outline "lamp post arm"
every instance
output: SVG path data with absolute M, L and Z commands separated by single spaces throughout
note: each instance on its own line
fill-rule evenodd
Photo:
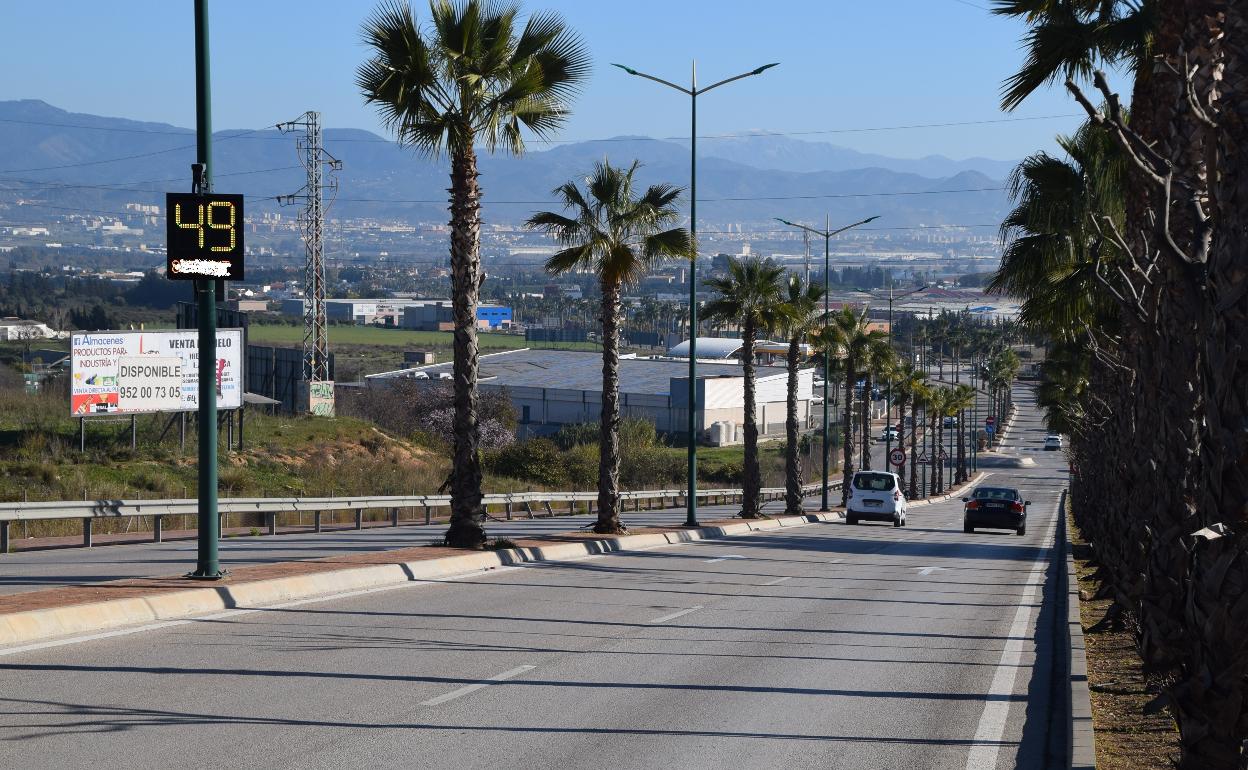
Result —
M 693 94 L 701 94 L 723 85 L 748 77 L 758 75 L 767 69 L 777 66 L 778 62 L 767 64 L 748 72 L 744 73 L 722 80 L 700 89 L 695 89 Z
M 840 228 L 835 230 L 828 231 L 825 235 L 827 238 L 861 225 L 869 223 L 879 218 L 879 214 L 863 220 Z
M 692 97 L 697 95 L 698 92 L 684 87 L 658 77 L 641 72 L 617 63 L 612 63 L 612 66 L 618 67 L 629 74 L 651 80 L 672 88 Z

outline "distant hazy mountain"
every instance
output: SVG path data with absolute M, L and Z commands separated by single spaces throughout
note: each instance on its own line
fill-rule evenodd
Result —
M 1010 164 L 998 161 L 908 160 L 867 155 L 831 145 L 782 137 L 753 137 L 745 139 L 708 141 L 699 165 L 699 219 L 703 222 L 767 222 L 773 217 L 820 219 L 828 212 L 836 221 L 879 213 L 888 226 L 971 224 L 999 221 L 1006 207 L 1000 181 Z M 113 210 L 123 202 L 161 202 L 165 191 L 188 190 L 195 145 L 193 131 L 168 125 L 66 112 L 36 100 L 0 102 L 0 220 L 28 219 L 73 208 Z M 688 183 L 689 150 L 679 142 L 622 136 L 616 140 L 533 146 L 523 158 L 482 155 L 480 165 L 487 223 L 513 224 L 552 204 L 550 191 L 567 179 L 584 177 L 594 162 L 608 157 L 616 165 L 642 160 L 641 182 Z M 345 163 L 332 216 L 445 221 L 449 164 L 425 159 L 366 130 L 325 129 L 325 148 Z M 277 207 L 268 197 L 296 192 L 304 183 L 293 136 L 271 131 L 230 130 L 216 132 L 214 144 L 216 190 L 248 194 L 250 211 Z M 61 208 L 1 208 L 16 198 Z
M 761 135 L 729 138 L 708 137 L 701 140 L 699 154 L 727 159 L 759 168 L 793 171 L 836 171 L 863 168 L 877 168 L 929 177 L 944 177 L 967 171 L 974 171 L 995 179 L 1004 179 L 1018 162 L 1014 160 L 996 160 L 979 157 L 955 160 L 939 155 L 930 155 L 916 159 L 892 157 L 862 152 L 824 142 L 804 140 L 786 136 Z

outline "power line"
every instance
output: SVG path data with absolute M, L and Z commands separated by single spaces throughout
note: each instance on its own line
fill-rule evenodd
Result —
M 699 198 L 699 203 L 710 202 L 722 202 L 819 199 L 935 195 L 951 193 L 961 193 L 1001 191 L 1007 188 L 999 187 L 966 188 L 946 190 L 824 194 L 784 196 L 736 197 L 716 198 Z M 388 199 L 366 198 L 338 198 L 344 202 L 367 203 L 438 204 L 447 204 L 447 199 Z M 493 200 L 483 197 L 483 205 L 550 205 L 554 203 L 552 199 L 540 200 Z
M 96 189 L 119 192 L 153 193 L 157 194 L 167 192 L 163 189 L 157 190 L 133 189 L 127 186 L 132 185 L 185 181 L 184 177 L 157 179 L 128 182 L 121 182 L 110 184 L 79 184 L 52 182 L 45 180 L 35 180 L 0 176 L 0 181 L 25 184 L 24 188 L 7 188 L 13 191 L 19 191 L 29 189 Z M 302 169 L 302 165 L 290 165 L 281 167 L 214 174 L 214 178 L 267 173 L 289 170 Z
M 84 167 L 144 158 L 189 149 L 196 148 L 196 144 L 189 144 L 150 152 L 91 161 L 86 161 L 75 163 L 51 166 L 17 169 L 0 169 L 0 173 L 23 173 Z M 223 137 L 217 141 L 222 142 L 236 139 L 265 130 L 261 128 L 243 132 Z
M 1026 116 L 959 121 L 788 131 L 745 131 L 703 135 L 699 135 L 699 139 L 708 140 L 777 136 L 799 136 L 822 135 L 974 126 L 1073 118 L 1082 117 L 1079 113 Z M 193 136 L 191 130 L 152 130 L 8 119 L 0 118 L 0 122 L 91 130 L 163 135 Z M 547 144 L 653 141 L 682 141 L 687 137 L 671 137 L 663 138 L 639 136 L 634 137 L 581 138 L 550 140 L 533 138 L 534 143 Z M 273 128 L 268 126 L 221 137 L 219 141 L 247 138 L 251 140 L 282 140 L 280 135 L 254 135 Z M 331 143 L 374 143 L 401 144 L 396 141 L 380 137 L 374 138 L 344 138 L 331 139 Z M 159 152 L 167 152 L 182 148 L 173 148 Z

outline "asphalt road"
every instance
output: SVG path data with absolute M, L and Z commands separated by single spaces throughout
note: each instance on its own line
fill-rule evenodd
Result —
M 1045 432 L 1025 402 L 1009 451 L 1036 458 L 1034 467 L 995 471 L 990 483 L 1016 482 L 1033 502 L 1028 534 L 962 532 L 957 500 L 913 509 L 908 528 L 830 523 L 725 540 L 485 572 L 464 578 L 170 624 L 129 634 L 0 655 L 0 766 L 172 768 L 204 766 L 286 768 L 388 767 L 841 768 L 848 770 L 1042 768 L 1048 747 L 1053 630 L 1059 622 L 1050 592 L 1056 506 L 1065 477 L 1059 454 L 1038 451 Z

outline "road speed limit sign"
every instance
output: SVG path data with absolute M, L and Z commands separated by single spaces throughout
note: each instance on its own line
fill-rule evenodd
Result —
M 889 460 L 892 465 L 899 467 L 905 464 L 906 454 L 903 448 L 893 448 L 889 454 Z

